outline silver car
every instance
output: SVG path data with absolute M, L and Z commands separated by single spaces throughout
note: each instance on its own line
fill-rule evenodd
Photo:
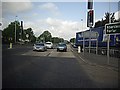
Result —
M 47 48 L 44 43 L 36 43 L 35 45 L 34 43 L 33 50 L 34 51 L 47 51 Z

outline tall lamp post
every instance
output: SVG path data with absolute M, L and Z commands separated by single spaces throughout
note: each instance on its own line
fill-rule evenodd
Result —
M 17 16 L 15 16 L 15 44 L 16 42 L 16 20 Z
M 85 42 L 84 35 L 84 31 L 83 33 L 83 54 L 85 51 Z M 82 31 L 83 29 L 83 19 L 81 19 L 82 27 Z

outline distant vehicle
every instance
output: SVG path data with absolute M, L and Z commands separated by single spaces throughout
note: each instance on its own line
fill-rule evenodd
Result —
M 45 45 L 47 48 L 53 48 L 53 43 L 51 42 L 46 42 Z
M 65 51 L 66 53 L 67 49 L 67 45 L 64 43 L 59 43 L 57 47 L 57 51 Z
M 34 51 L 47 51 L 47 48 L 44 43 L 36 43 L 35 45 L 34 43 L 33 50 Z

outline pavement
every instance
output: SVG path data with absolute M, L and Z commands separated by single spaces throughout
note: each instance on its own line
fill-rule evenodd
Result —
M 103 55 L 97 55 L 93 53 L 87 53 L 89 52 L 82 53 L 84 52 L 78 53 L 77 48 L 70 47 L 72 48 L 71 52 L 72 51 L 78 55 L 78 57 L 86 63 L 90 64 L 91 65 L 96 65 L 102 67 L 103 67 L 117 71 L 120 71 L 117 69 L 119 69 L 118 65 L 120 64 L 120 59 L 119 61 L 120 58 L 110 57 L 109 60 L 109 62 L 107 56 Z

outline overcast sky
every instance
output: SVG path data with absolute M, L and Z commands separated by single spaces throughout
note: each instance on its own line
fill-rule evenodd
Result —
M 87 9 L 87 2 L 32 2 L 28 0 L 26 1 L 28 2 L 8 2 L 8 0 L 4 0 L 7 2 L 2 2 L 2 18 L 3 28 L 7 27 L 7 26 L 10 22 L 15 20 L 15 16 L 17 16 L 16 20 L 23 21 L 24 23 L 24 29 L 27 28 L 31 27 L 33 30 L 36 36 L 39 36 L 43 31 L 47 30 L 51 32 L 52 36 L 61 37 L 68 40 L 73 37 L 75 37 L 76 32 L 89 29 L 86 26 Z M 105 12 L 109 12 L 109 2 L 94 2 L 94 9 L 95 15 L 94 20 L 96 21 L 101 19 L 102 18 L 103 18 Z M 118 12 L 118 2 L 111 2 L 110 5 L 110 11 L 113 12 Z M 117 18 L 118 13 L 115 14 L 116 18 Z M 83 19 L 83 21 L 80 20 Z

